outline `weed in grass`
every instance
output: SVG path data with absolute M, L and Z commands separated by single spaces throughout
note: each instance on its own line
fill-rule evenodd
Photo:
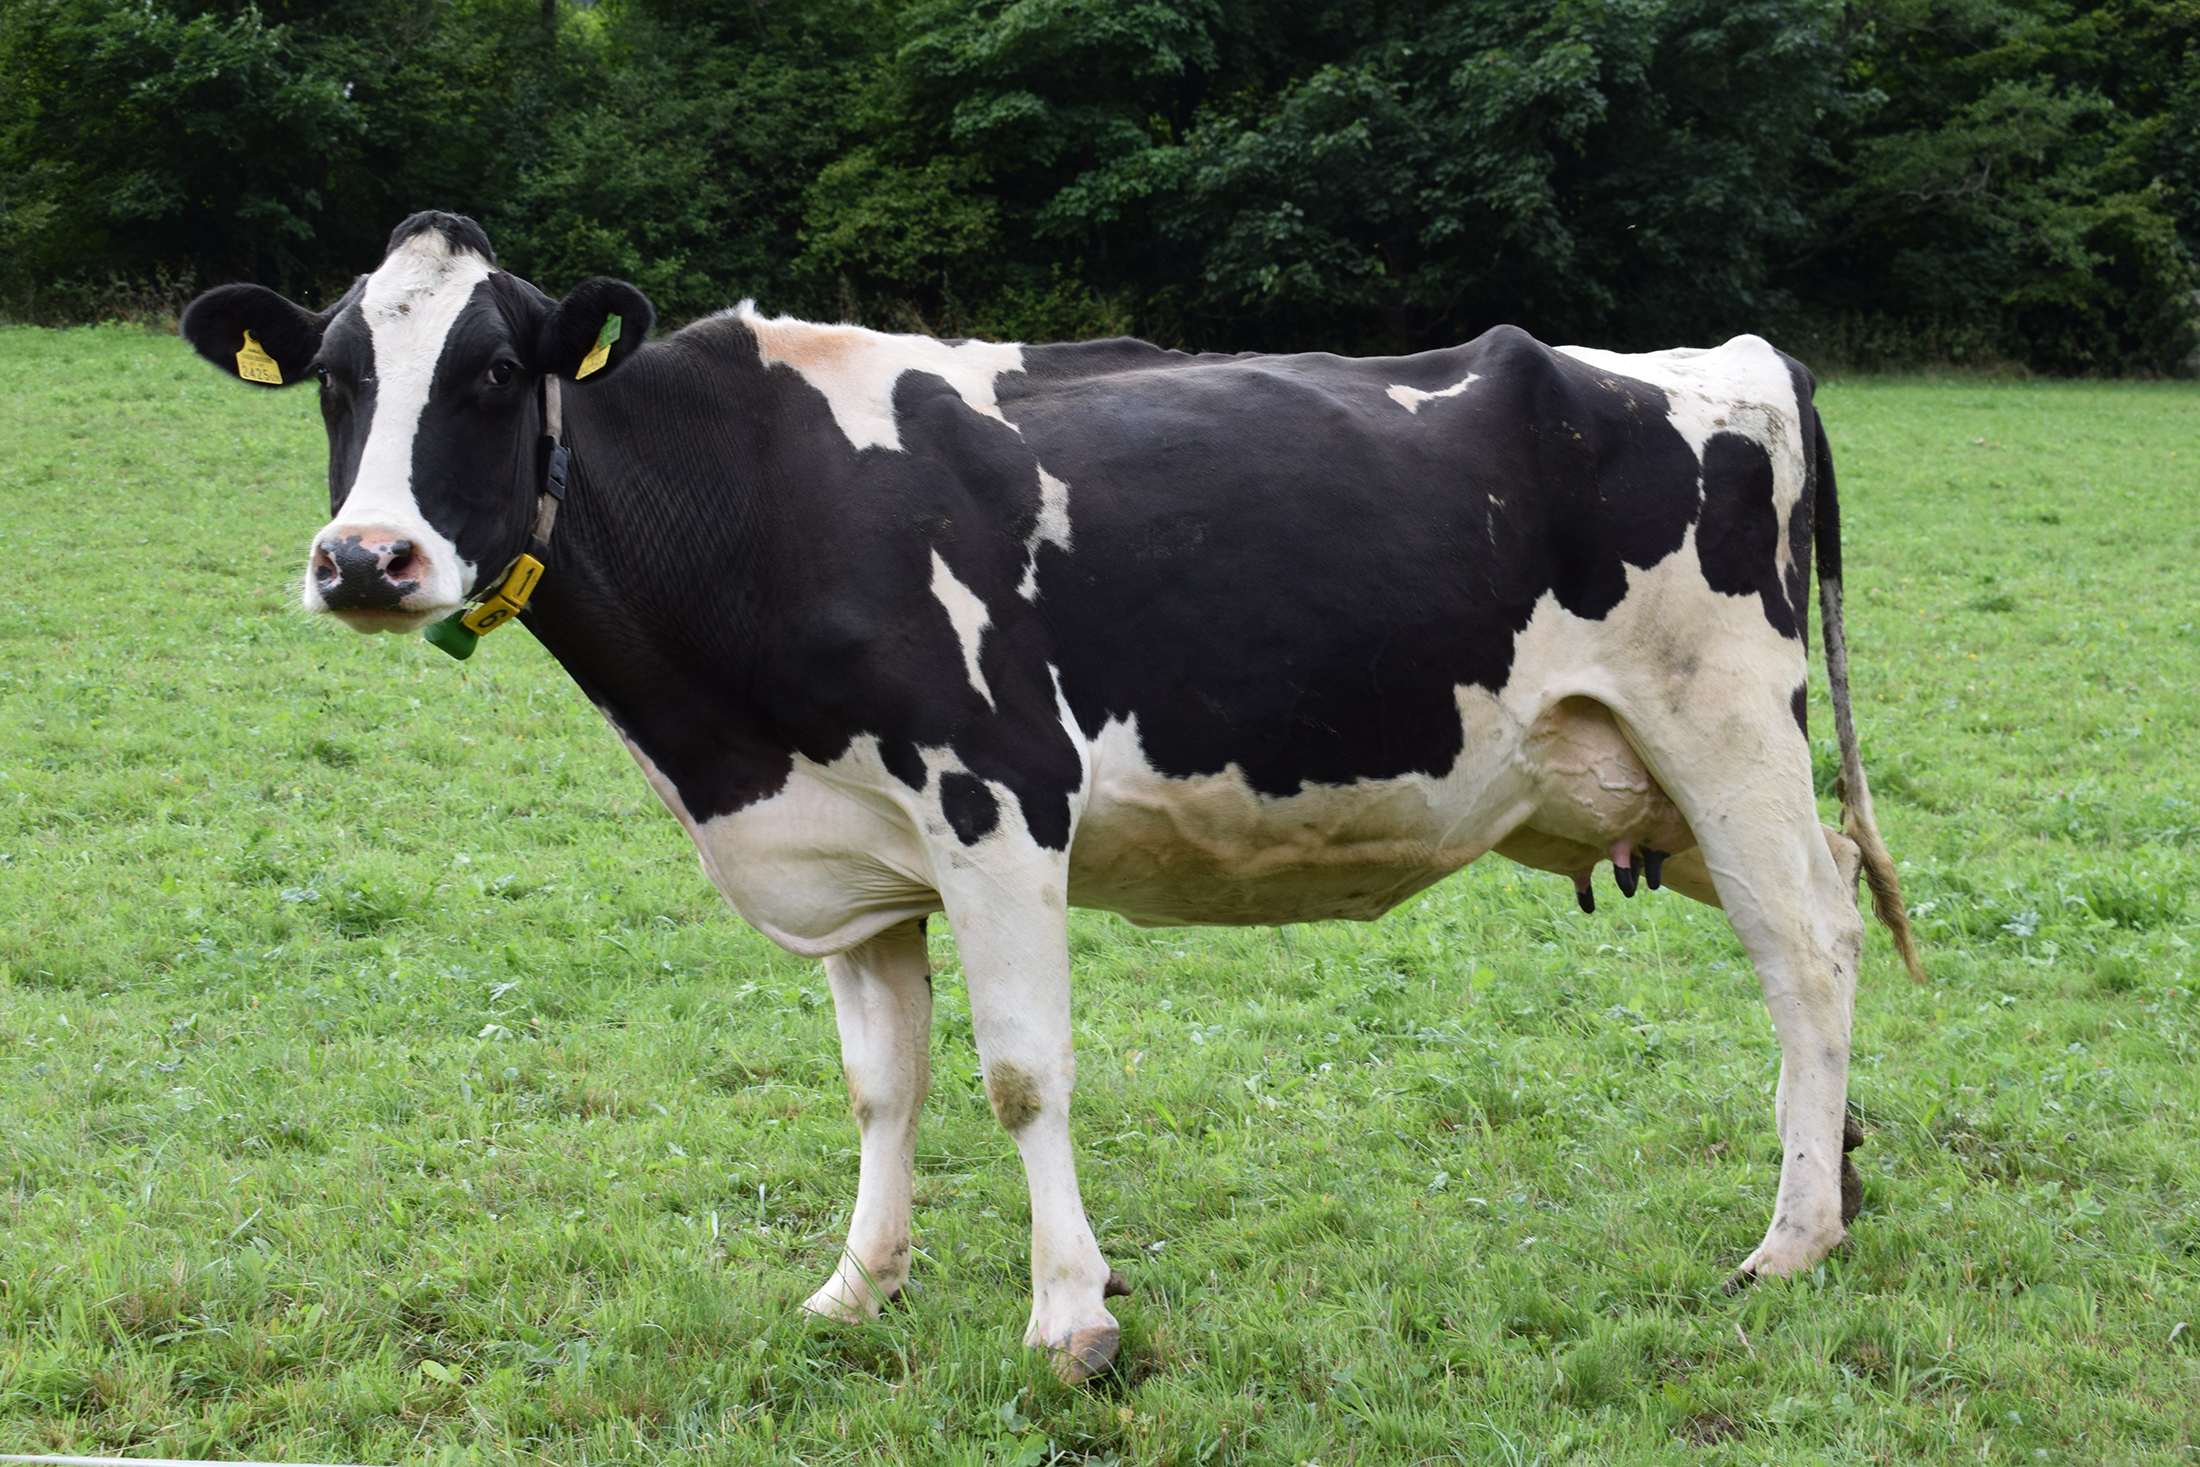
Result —
M 1858 709 L 1883 823 L 1917 905 L 1935 983 L 1913 990 L 1875 931 L 1859 996 L 1854 1097 L 1868 1130 L 1855 1246 L 1809 1276 L 1724 1300 L 1716 1285 L 1761 1234 L 1778 1176 L 1770 1099 L 1778 1058 L 1754 978 L 1720 915 L 1661 894 L 1579 915 L 1564 882 L 1493 863 L 1469 869 L 1376 925 L 1152 932 L 1077 913 L 1080 1166 L 1101 1245 L 1133 1284 L 1118 1372 L 1075 1392 L 1020 1346 L 1028 1282 L 1024 1180 L 980 1087 L 952 936 L 935 923 L 935 1084 L 918 1150 L 918 1289 L 866 1328 L 814 1327 L 793 1312 L 833 1263 L 854 1191 L 855 1153 L 823 977 L 732 919 L 602 723 L 520 632 L 460 666 L 413 639 L 361 639 L 291 612 L 303 546 L 325 510 L 321 430 L 304 395 L 240 393 L 170 341 L 124 330 L 6 331 L 0 355 L 0 885 L 0 1444 L 10 1449 L 330 1461 L 1571 1462 L 2191 1462 L 2200 1437 L 2200 1027 L 2193 870 L 2200 514 L 2183 464 L 2200 401 L 2186 385 L 1835 381 L 1821 395 L 1841 463 Z

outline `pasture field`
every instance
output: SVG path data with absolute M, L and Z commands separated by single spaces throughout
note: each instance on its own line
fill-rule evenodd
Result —
M 823 975 L 742 927 L 599 719 L 522 630 L 499 632 L 464 666 L 413 639 L 362 639 L 292 609 L 307 536 L 323 521 L 322 438 L 310 392 L 248 392 L 152 334 L 0 331 L 0 1450 L 352 1462 L 1567 1463 L 2193 1463 L 2200 1449 L 2200 715 L 2200 387 L 1859 379 L 1822 390 L 1842 473 L 1854 656 L 1867 763 L 1924 941 L 1932 984 L 1913 988 L 1874 927 L 1859 1005 L 1853 1095 L 1869 1130 L 1854 1248 L 1807 1276 L 1723 1298 L 1717 1286 L 1764 1230 L 1776 1181 L 1775 1044 L 1751 974 L 1721 915 L 1666 892 L 1577 913 L 1568 882 L 1489 861 L 1373 925 L 1156 932 L 1077 913 L 1080 1166 L 1101 1243 L 1133 1284 L 1117 1373 L 1071 1390 L 1020 1347 L 1028 1282 L 1021 1168 L 981 1097 L 952 936 L 934 922 L 940 1015 L 918 1186 L 919 1291 L 869 1328 L 808 1325 L 793 1311 L 833 1263 L 856 1162 Z M 1811 723 L 1829 787 L 1831 719 L 1820 692 Z

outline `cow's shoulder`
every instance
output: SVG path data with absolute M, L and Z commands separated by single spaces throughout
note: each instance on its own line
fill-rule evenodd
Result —
M 749 300 L 702 323 L 702 329 L 721 335 L 730 331 L 746 337 L 763 369 L 784 369 L 821 397 L 851 448 L 904 449 L 895 395 L 904 378 L 914 373 L 940 380 L 974 414 L 1002 421 L 997 392 L 1001 377 L 1023 371 L 1023 348 L 1014 344 L 882 332 L 849 324 L 820 324 L 789 317 L 764 317 Z

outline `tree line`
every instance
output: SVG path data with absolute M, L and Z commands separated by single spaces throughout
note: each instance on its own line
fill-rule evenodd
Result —
M 69 320 L 165 305 L 197 286 L 250 278 L 319 303 L 373 264 L 390 225 L 418 207 L 446 207 L 482 220 L 508 266 L 555 293 L 594 273 L 632 279 L 676 322 L 752 297 L 767 311 L 1027 341 L 1126 331 L 1193 347 L 1397 351 L 1453 342 L 1509 320 L 1548 340 L 1630 347 L 1711 342 L 1744 329 L 1849 365 L 2014 361 L 2057 374 L 2176 371 L 2193 351 L 2200 174 L 2200 0 L 1463 0 L 480 0 L 0 0 L 0 309 L 21 320 Z

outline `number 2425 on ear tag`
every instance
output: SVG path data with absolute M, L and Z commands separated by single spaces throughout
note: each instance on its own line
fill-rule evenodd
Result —
M 283 380 L 277 363 L 255 339 L 252 333 L 248 330 L 243 333 L 243 346 L 236 355 L 238 375 L 243 379 L 274 386 L 283 386 Z

